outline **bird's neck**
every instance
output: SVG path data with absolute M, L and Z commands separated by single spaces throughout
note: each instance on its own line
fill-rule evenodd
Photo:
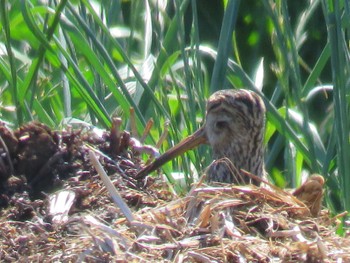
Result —
M 264 152 L 263 145 L 259 145 L 255 144 L 252 148 L 247 147 L 245 148 L 238 144 L 234 144 L 227 148 L 227 151 L 223 151 L 223 149 L 213 149 L 213 156 L 214 160 L 219 160 L 223 158 L 227 158 L 233 165 L 236 171 L 240 172 L 242 169 L 261 178 L 264 174 Z

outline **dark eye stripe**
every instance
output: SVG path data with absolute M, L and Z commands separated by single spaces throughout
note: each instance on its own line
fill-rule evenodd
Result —
M 217 108 L 221 105 L 223 104 L 221 103 L 223 102 L 219 101 L 218 102 L 211 104 L 209 108 L 207 110 L 208 112 L 213 110 Z
M 253 98 L 254 97 L 248 95 L 247 93 L 246 95 L 238 97 L 237 100 L 237 102 L 241 102 L 247 109 L 249 113 L 249 114 L 253 115 L 253 108 L 255 107 L 256 103 L 255 99 L 254 101 Z
M 241 94 L 243 95 L 236 98 L 237 102 L 241 102 L 246 108 L 250 115 L 261 113 L 265 111 L 264 106 L 262 101 L 258 95 L 251 93 L 247 93 L 249 94 Z

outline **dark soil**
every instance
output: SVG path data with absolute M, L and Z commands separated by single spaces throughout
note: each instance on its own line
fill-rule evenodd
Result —
M 38 249 L 28 245 L 31 241 L 33 232 L 26 229 L 28 222 L 36 222 L 39 217 L 43 224 L 37 228 L 43 227 L 46 234 L 54 229 L 49 211 L 49 196 L 53 193 L 60 190 L 72 190 L 75 194 L 74 206 L 70 209 L 70 214 L 86 211 L 94 211 L 104 222 L 111 222 L 121 216 L 111 201 L 88 157 L 88 151 L 92 148 L 96 151 L 102 164 L 129 207 L 136 209 L 149 206 L 153 207 L 163 200 L 168 200 L 172 198 L 171 194 L 162 190 L 157 190 L 159 183 L 149 179 L 136 180 L 132 178 L 140 167 L 140 153 L 132 149 L 130 134 L 126 131 L 119 131 L 115 125 L 110 131 L 104 131 L 99 135 L 92 129 L 83 128 L 79 129 L 68 128 L 60 132 L 54 131 L 42 123 L 34 122 L 24 125 L 14 132 L 4 125 L 0 124 L 0 192 L 0 237 L 0 261 L 16 261 L 25 258 L 29 259 Z M 66 233 L 62 232 L 57 234 L 63 240 Z M 3 222 L 13 222 L 7 225 Z

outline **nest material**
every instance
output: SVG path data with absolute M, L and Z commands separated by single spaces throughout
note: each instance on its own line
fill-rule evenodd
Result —
M 251 186 L 199 187 L 193 189 L 190 196 L 173 202 L 163 207 L 139 213 L 140 220 L 139 225 L 148 226 L 152 237 L 157 237 L 157 240 L 144 240 L 139 237 L 135 241 L 138 247 L 144 249 L 148 259 L 152 258 L 152 253 L 162 250 L 163 260 L 165 255 L 174 262 L 179 262 L 183 260 L 187 262 L 296 262 L 329 262 L 342 257 L 345 261 L 350 260 L 350 240 L 335 235 L 336 220 L 331 220 L 327 211 L 322 211 L 318 218 L 311 218 L 309 209 L 298 200 L 288 193 L 281 190 L 273 190 Z
M 7 192 L 2 192 L 2 198 L 9 204 L 0 210 L 0 261 L 5 262 L 80 262 L 147 262 L 151 261 L 166 262 L 333 262 L 341 259 L 345 262 L 350 262 L 350 236 L 342 237 L 336 235 L 339 218 L 346 213 L 332 218 L 327 210 L 322 210 L 315 218 L 306 205 L 290 193 L 277 188 L 258 187 L 253 185 L 241 186 L 224 185 L 208 186 L 200 183 L 194 186 L 186 197 L 181 198 L 169 191 L 168 185 L 159 180 L 150 179 L 139 182 L 132 181 L 124 171 L 134 172 L 138 168 L 139 160 L 122 157 L 116 162 L 111 162 L 100 153 L 100 160 L 107 171 L 115 187 L 131 211 L 133 220 L 128 221 L 119 207 L 113 204 L 105 186 L 93 170 L 87 159 L 84 133 L 71 133 L 68 137 L 74 139 L 70 147 L 66 146 L 76 168 L 75 175 L 64 179 L 60 192 L 48 195 L 46 199 L 32 199 L 26 192 L 25 181 L 20 178 L 10 178 L 6 185 Z M 137 183 L 141 183 L 145 189 L 135 187 Z M 99 150 L 104 151 L 107 147 L 103 143 Z
M 350 239 L 336 236 L 337 218 L 331 218 L 326 210 L 322 210 L 318 218 L 311 218 L 308 208 L 290 194 L 281 190 L 274 190 L 252 186 L 228 186 L 216 187 L 196 186 L 191 192 L 189 196 L 168 202 L 160 201 L 157 207 L 146 207 L 134 212 L 135 220 L 130 223 L 121 215 L 119 210 L 106 200 L 107 191 L 99 190 L 104 204 L 104 208 L 81 214 L 73 213 L 63 222 L 55 224 L 45 224 L 37 218 L 26 222 L 7 221 L 0 224 L 2 236 L 1 251 L 10 251 L 9 246 L 26 257 L 27 260 L 45 261 L 60 261 L 67 262 L 79 260 L 90 262 L 105 262 L 109 261 L 122 262 L 146 262 L 152 260 L 167 262 L 332 262 L 341 258 L 346 262 L 350 261 Z M 112 223 L 103 222 L 102 218 L 103 210 L 121 216 Z M 127 189 L 122 196 L 135 195 L 145 199 L 149 198 L 148 194 Z M 2 259 L 6 261 L 6 255 L 0 255 Z

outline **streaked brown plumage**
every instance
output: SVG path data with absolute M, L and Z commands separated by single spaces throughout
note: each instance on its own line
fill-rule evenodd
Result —
M 263 143 L 265 116 L 265 107 L 263 101 L 255 92 L 247 90 L 241 89 L 239 90 L 223 90 L 215 92 L 209 99 L 207 104 L 206 121 L 203 127 L 158 158 L 152 163 L 141 170 L 135 177 L 140 178 L 155 170 L 163 164 L 188 150 L 193 148 L 202 143 L 209 143 L 213 150 L 213 162 L 209 167 L 207 173 L 207 181 L 212 182 L 237 183 L 247 183 L 251 180 L 244 174 L 240 171 L 242 169 L 261 178 L 264 173 L 264 152 Z
M 208 181 L 224 182 L 229 183 L 249 183 L 249 178 L 242 174 L 241 169 L 259 177 L 262 177 L 264 173 L 264 150 L 263 143 L 265 119 L 265 107 L 263 101 L 255 92 L 241 89 L 242 90 L 225 90 L 219 91 L 213 94 L 208 101 L 205 128 L 206 137 L 213 150 L 213 156 L 214 162 L 210 165 L 207 173 Z

